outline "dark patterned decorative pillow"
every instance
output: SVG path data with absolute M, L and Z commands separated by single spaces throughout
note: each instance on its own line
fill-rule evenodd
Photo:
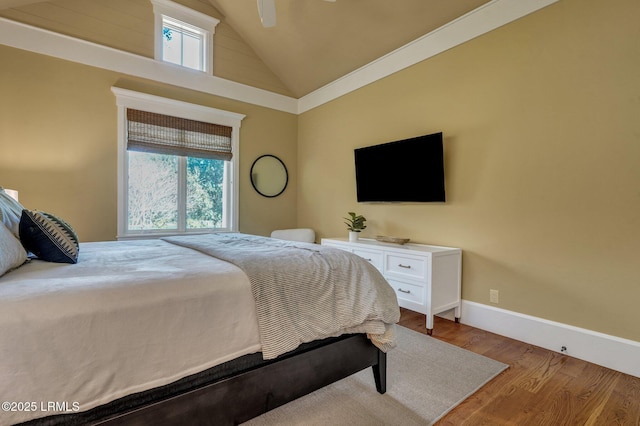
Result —
M 31 211 L 24 209 L 21 217 L 19 226 L 20 240 L 27 251 L 29 251 L 42 260 L 59 263 L 77 263 L 79 251 L 79 243 L 77 235 L 70 225 L 63 220 L 51 214 L 40 211 Z

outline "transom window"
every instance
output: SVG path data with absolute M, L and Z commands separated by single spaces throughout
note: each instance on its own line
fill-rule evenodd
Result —
M 240 124 L 242 115 L 117 88 L 111 88 L 116 95 L 119 115 L 118 210 L 118 239 L 201 232 L 238 231 L 238 176 L 237 158 Z
M 204 71 L 203 67 L 205 54 L 204 49 L 206 32 L 198 28 L 168 17 L 163 16 L 163 50 L 162 57 L 164 61 L 194 69 Z
M 155 59 L 212 74 L 213 64 L 213 36 L 216 25 L 220 22 L 216 18 L 196 11 L 168 0 L 150 0 L 153 5 L 155 20 L 154 32 L 155 46 Z

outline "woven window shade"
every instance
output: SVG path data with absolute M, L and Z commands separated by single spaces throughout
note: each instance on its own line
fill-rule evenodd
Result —
M 127 150 L 212 159 L 228 160 L 232 159 L 231 127 L 159 114 L 127 108 L 127 125 L 128 135 Z

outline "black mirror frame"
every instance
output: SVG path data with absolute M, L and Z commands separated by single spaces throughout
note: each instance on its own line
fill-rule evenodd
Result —
M 274 155 L 270 154 L 264 154 L 255 159 L 252 165 L 250 171 L 249 178 L 250 176 L 250 181 L 255 191 L 261 195 L 268 198 L 272 198 L 276 197 L 280 195 L 284 192 L 288 185 L 288 171 L 286 166 L 282 160 L 278 157 Z M 285 181 L 281 191 L 276 194 L 272 195 L 268 195 L 261 192 L 256 186 L 253 180 L 253 171 L 254 167 L 258 161 L 265 157 L 271 157 L 277 160 L 282 166 L 284 170 L 285 174 Z

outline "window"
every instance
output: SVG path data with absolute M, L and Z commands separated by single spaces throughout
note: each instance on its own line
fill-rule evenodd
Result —
M 238 215 L 237 167 L 238 137 L 242 115 L 116 88 L 111 89 L 116 95 L 119 114 L 118 220 L 118 239 L 200 232 L 225 231 L 236 231 Z
M 196 27 L 191 26 L 180 21 L 163 16 L 163 50 L 162 57 L 164 61 L 190 68 L 203 71 L 204 53 L 203 48 L 205 44 L 205 38 L 206 32 Z
M 212 74 L 213 62 L 213 36 L 215 28 L 219 20 L 168 0 L 152 0 L 155 17 L 154 35 L 155 39 L 155 59 Z

